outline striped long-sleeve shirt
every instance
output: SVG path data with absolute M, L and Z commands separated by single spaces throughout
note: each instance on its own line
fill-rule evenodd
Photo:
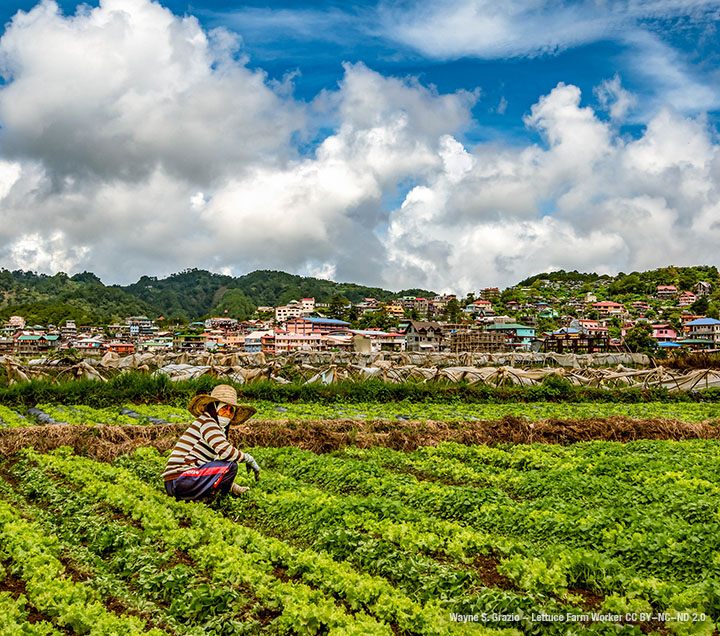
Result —
M 196 468 L 208 462 L 217 460 L 228 461 L 244 461 L 244 454 L 228 442 L 225 432 L 221 426 L 209 415 L 203 414 L 194 421 L 180 438 L 172 451 L 162 475 L 164 480 L 168 481 L 175 478 L 188 469 Z

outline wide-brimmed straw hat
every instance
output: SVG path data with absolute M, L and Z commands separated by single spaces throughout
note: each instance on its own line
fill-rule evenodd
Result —
M 197 417 L 204 413 L 207 405 L 213 402 L 218 402 L 235 407 L 235 413 L 229 424 L 238 424 L 244 422 L 256 413 L 256 409 L 248 405 L 242 405 L 237 403 L 237 392 L 231 385 L 221 384 L 214 387 L 210 394 L 201 394 L 193 397 L 188 407 L 189 412 Z

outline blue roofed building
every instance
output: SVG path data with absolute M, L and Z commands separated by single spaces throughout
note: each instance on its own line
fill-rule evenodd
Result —
M 720 347 L 720 320 L 712 318 L 700 318 L 685 323 L 684 328 L 687 339 L 705 341 L 711 342 L 715 348 Z

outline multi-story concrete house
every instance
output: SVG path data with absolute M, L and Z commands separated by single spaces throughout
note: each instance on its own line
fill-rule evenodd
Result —
M 665 322 L 661 324 L 652 324 L 653 334 L 651 336 L 659 342 L 674 342 L 677 338 L 677 333 L 673 327 Z
M 471 302 L 465 309 L 465 312 L 469 314 L 474 315 L 490 316 L 496 314 L 492 304 L 493 303 L 489 300 L 482 299 Z
M 134 316 L 126 319 L 126 324 L 129 326 L 130 336 L 149 336 L 155 334 L 158 330 L 153 321 L 145 316 Z
M 520 348 L 529 349 L 535 336 L 535 329 L 528 326 L 516 323 L 507 323 L 503 324 L 497 324 L 491 325 L 485 328 L 486 331 L 505 334 L 508 345 L 514 348 Z
M 656 293 L 657 298 L 662 299 L 669 299 L 673 298 L 677 295 L 678 291 L 676 286 L 670 285 L 664 286 L 658 286 Z
M 351 330 L 353 337 L 353 346 L 355 351 L 366 353 L 372 353 L 382 351 L 404 351 L 406 348 L 405 334 L 393 332 L 386 332 L 371 330 Z
M 244 339 L 244 351 L 250 353 L 258 353 L 262 351 L 262 340 L 263 336 L 268 336 L 273 334 L 273 330 L 264 330 L 260 331 L 254 331 L 246 335 Z
M 42 354 L 55 349 L 59 346 L 59 335 L 55 335 L 21 334 L 16 337 L 14 343 L 14 353 L 17 355 L 25 356 Z
M 388 315 L 394 318 L 403 318 L 405 314 L 405 311 L 402 305 L 399 301 L 390 301 L 385 304 L 385 309 Z
M 619 317 L 625 315 L 627 312 L 622 304 L 610 301 L 601 301 L 590 304 L 590 309 L 597 311 L 600 318 L 606 318 L 614 316 L 618 316 Z
M 275 319 L 278 324 L 284 323 L 291 318 L 301 316 L 307 313 L 302 303 L 297 301 L 291 301 L 288 305 L 280 306 L 275 309 Z
M 442 326 L 438 322 L 416 321 L 410 321 L 405 333 L 407 345 L 406 347 L 408 351 L 439 351 L 443 332 Z
M 413 310 L 420 316 L 427 316 L 429 309 L 429 303 L 428 299 L 421 297 L 415 297 L 413 304 Z
M 341 333 L 348 332 L 350 323 L 342 320 L 327 318 L 319 318 L 298 317 L 289 319 L 286 323 L 286 329 L 288 332 L 304 334 L 326 333 Z
M 686 322 L 684 327 L 688 329 L 687 335 L 692 339 L 711 341 L 715 347 L 720 346 L 720 320 L 709 318 L 702 318 Z

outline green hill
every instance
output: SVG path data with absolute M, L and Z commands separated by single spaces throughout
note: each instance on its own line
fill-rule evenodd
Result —
M 83 322 L 108 323 L 132 315 L 146 315 L 152 318 L 162 317 L 188 321 L 212 315 L 225 315 L 241 319 L 249 318 L 258 306 L 275 306 L 306 297 L 313 297 L 319 303 L 329 303 L 336 295 L 356 303 L 369 296 L 384 301 L 397 295 L 381 288 L 300 276 L 278 271 L 260 270 L 237 278 L 197 269 L 190 269 L 162 278 L 143 276 L 134 284 L 123 286 L 105 286 L 95 274 L 86 272 L 69 277 L 63 272 L 52 276 L 19 270 L 13 271 L 2 269 L 0 273 L 0 319 L 14 314 L 23 315 L 28 321 L 58 324 L 68 318 Z M 416 290 L 426 295 L 435 295 L 429 290 Z

